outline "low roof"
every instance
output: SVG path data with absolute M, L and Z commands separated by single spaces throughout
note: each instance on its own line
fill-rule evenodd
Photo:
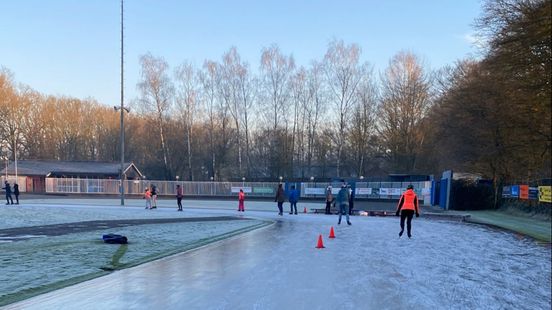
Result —
M 91 161 L 64 161 L 42 160 L 19 160 L 17 163 L 17 171 L 18 175 L 48 176 L 52 174 L 57 175 L 69 174 L 78 175 L 78 174 L 85 175 L 119 175 L 120 163 Z M 124 164 L 125 173 L 131 168 L 134 170 L 142 177 L 141 173 L 132 162 Z M 15 162 L 10 162 L 8 166 L 8 174 L 15 174 Z M 1 174 L 6 174 L 6 168 L 1 170 Z

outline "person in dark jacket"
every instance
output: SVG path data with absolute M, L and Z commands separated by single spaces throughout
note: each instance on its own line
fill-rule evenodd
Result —
M 342 215 L 346 215 L 347 223 L 348 225 L 352 225 L 349 219 L 348 209 L 349 199 L 349 189 L 347 188 L 345 183 L 344 183 L 341 188 L 337 196 L 336 202 L 339 206 L 339 214 L 338 225 L 340 225 L 341 221 Z
M 16 182 L 14 185 L 14 194 L 16 199 L 16 203 L 18 206 L 19 202 L 19 194 L 20 194 L 19 190 L 19 186 Z
M 290 213 L 288 214 L 293 214 L 297 215 L 298 214 L 297 209 L 297 204 L 299 197 L 299 191 L 295 189 L 295 188 L 294 184 L 291 188 L 289 195 L 290 209 Z
M 355 194 L 355 190 L 349 186 L 348 185 L 349 193 L 349 209 L 348 211 L 349 215 L 353 215 L 354 201 Z
M 151 205 L 150 209 L 156 209 L 157 207 L 157 199 L 158 195 L 156 186 L 154 185 L 152 185 L 151 188 L 151 195 L 152 207 Z
M 178 207 L 177 211 L 183 211 L 182 206 L 183 190 L 181 186 L 177 184 L 176 189 L 177 207 Z
M 7 202 L 6 205 L 9 205 L 11 200 L 11 204 L 13 204 L 13 199 L 11 195 L 12 192 L 11 187 L 8 181 L 5 181 L 5 185 L 2 189 L 6 190 L 5 191 L 6 198 Z
M 283 204 L 285 200 L 285 193 L 281 183 L 280 183 L 276 191 L 275 202 L 277 202 L 278 210 L 279 208 L 279 213 L 278 213 L 281 217 L 283 214 Z

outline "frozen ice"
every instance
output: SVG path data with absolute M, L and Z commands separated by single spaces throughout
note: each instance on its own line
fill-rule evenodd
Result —
M 187 209 L 182 214 L 168 208 L 152 211 L 139 208 L 79 205 L 59 207 L 36 205 L 25 207 L 46 213 L 64 210 L 74 222 L 79 216 L 109 218 L 141 218 L 145 216 L 200 216 L 233 215 L 259 220 L 274 221 L 271 225 L 196 249 L 123 270 L 10 305 L 5 309 L 280 309 L 482 309 L 551 309 L 551 250 L 549 245 L 543 245 L 507 232 L 479 225 L 417 218 L 413 220 L 413 238 L 398 237 L 399 221 L 397 217 L 352 217 L 353 226 L 337 225 L 337 215 L 307 214 L 277 216 L 275 204 L 262 203 L 257 208 L 254 201 L 246 203 L 246 213 L 239 213 L 222 203 L 210 201 L 204 203 L 212 206 Z M 59 222 L 66 217 L 59 215 L 44 215 L 44 222 Z M 323 234 L 325 249 L 315 249 L 318 234 Z M 332 225 L 335 230 L 336 239 L 327 238 Z M 43 238 L 34 238 L 23 242 L 40 242 Z M 0 210 L 2 219 L 10 215 Z

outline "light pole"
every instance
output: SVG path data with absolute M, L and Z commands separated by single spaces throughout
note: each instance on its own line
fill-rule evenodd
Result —
M 242 188 L 246 186 L 244 184 L 245 180 L 245 177 L 242 177 Z
M 120 81 L 121 85 L 120 94 L 120 107 L 114 106 L 115 111 L 120 110 L 120 144 L 121 152 L 120 175 L 120 192 L 121 206 L 124 206 L 124 111 L 130 112 L 129 109 L 124 107 L 124 45 L 124 41 L 123 12 L 124 12 L 123 7 L 124 2 L 125 1 L 121 0 L 121 45 L 120 64 L 121 68 L 120 73 Z

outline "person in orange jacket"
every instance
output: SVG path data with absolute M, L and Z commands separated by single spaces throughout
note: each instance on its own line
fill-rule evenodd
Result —
M 244 208 L 245 192 L 244 194 L 243 189 L 240 189 L 240 191 L 238 195 L 239 204 L 238 209 L 238 211 L 244 212 Z
M 401 195 L 396 212 L 396 216 L 401 216 L 400 223 L 401 230 L 399 233 L 399 237 L 401 237 L 404 231 L 404 222 L 407 218 L 407 232 L 408 238 L 411 238 L 411 222 L 414 215 L 419 218 L 419 212 L 418 199 L 413 189 L 413 185 L 408 185 L 407 190 Z
M 145 209 L 151 209 L 151 193 L 149 188 L 146 188 L 144 193 L 145 205 Z

